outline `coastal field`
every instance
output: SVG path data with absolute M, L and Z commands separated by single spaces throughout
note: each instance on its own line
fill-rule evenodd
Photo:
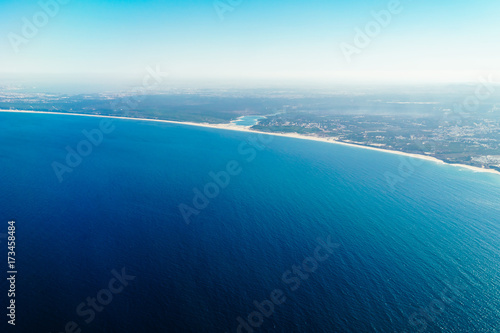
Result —
M 3 311 L 0 333 L 268 333 L 500 333 L 500 48 L 499 1 L 423 1 L 401 0 L 304 1 L 224 0 L 200 1 L 37 0 L 4 2 L 0 12 L 0 241 L 4 278 L 0 288 Z
M 0 112 L 36 113 L 74 116 L 95 117 L 114 119 L 127 119 L 141 121 L 149 121 L 201 127 L 222 129 L 227 130 L 247 132 L 278 136 L 309 140 L 325 142 L 342 145 L 378 151 L 394 154 L 431 161 L 440 164 L 452 165 L 457 167 L 471 170 L 477 172 L 485 172 L 500 175 L 500 172 L 496 170 L 483 168 L 462 164 L 450 164 L 433 157 L 420 154 L 414 154 L 368 146 L 343 142 L 330 138 L 324 138 L 311 135 L 307 135 L 295 133 L 279 133 L 265 132 L 251 129 L 251 126 L 240 126 L 232 122 L 228 124 L 216 124 L 189 122 L 174 121 L 157 119 L 124 117 L 74 113 L 50 112 L 46 111 L 20 110 L 0 110 Z
M 21 112 L 0 112 L 0 188 L 1 213 L 16 220 L 17 260 L 22 273 L 17 276 L 17 330 L 24 332 L 63 332 L 67 326 L 94 333 L 125 332 L 310 332 L 418 332 L 468 331 L 483 332 L 494 331 L 498 322 L 499 287 L 497 274 L 500 232 L 498 221 L 500 180 L 496 174 L 487 174 L 408 157 L 415 170 L 392 188 L 384 176 L 386 172 L 397 172 L 403 156 L 372 149 L 280 135 L 270 135 L 224 125 L 186 124 L 152 120 Z M 100 136 L 96 129 L 106 129 Z

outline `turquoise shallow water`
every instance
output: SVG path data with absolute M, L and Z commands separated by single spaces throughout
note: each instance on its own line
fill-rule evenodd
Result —
M 255 136 L 247 133 L 128 120 L 113 120 L 114 128 L 60 183 L 52 167 L 54 161 L 64 164 L 68 146 L 75 148 L 86 138 L 81 131 L 99 128 L 100 118 L 50 115 L 0 113 L 0 218 L 6 231 L 8 219 L 17 220 L 18 308 L 17 332 L 63 332 L 66 324 L 73 320 L 83 332 L 238 332 L 269 332 L 498 332 L 500 319 L 500 220 L 500 177 L 424 161 L 392 188 L 385 179 L 388 172 L 398 174 L 401 157 L 387 153 L 283 137 Z M 87 322 L 91 315 L 79 315 L 75 309 L 89 297 L 95 297 L 123 267 L 134 279 Z M 195 192 L 214 182 L 210 174 L 229 169 L 236 174 L 186 223 L 179 209 L 179 203 L 194 208 Z M 281 291 L 282 304 L 266 303 L 275 289 Z M 337 245 L 317 253 L 318 238 Z M 6 257 L 5 242 L 1 239 L 1 256 Z M 318 253 L 325 260 L 307 261 Z M 7 291 L 5 280 L 0 287 Z

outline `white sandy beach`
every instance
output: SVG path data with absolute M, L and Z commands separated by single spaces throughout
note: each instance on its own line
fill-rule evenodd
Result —
M 495 170 L 482 168 L 461 164 L 450 164 L 433 157 L 424 155 L 407 153 L 403 152 L 368 146 L 361 145 L 337 141 L 330 138 L 323 138 L 298 134 L 299 133 L 277 133 L 258 131 L 250 129 L 251 126 L 240 126 L 232 124 L 214 124 L 187 122 L 173 121 L 156 119 L 142 118 L 137 118 L 91 114 L 67 113 L 44 111 L 20 110 L 0 110 L 0 112 L 19 113 L 34 113 L 59 115 L 78 116 L 118 119 L 158 122 L 164 123 L 184 125 L 237 131 L 254 133 L 293 138 L 324 142 L 372 150 L 415 158 L 434 162 L 439 164 L 448 165 L 471 170 L 477 172 L 485 172 L 500 175 L 500 172 Z

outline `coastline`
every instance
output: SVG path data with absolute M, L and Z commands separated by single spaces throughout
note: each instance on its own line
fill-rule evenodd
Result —
M 6 110 L 0 109 L 0 112 L 9 113 L 32 113 L 77 116 L 95 117 L 100 118 L 119 119 L 143 121 L 157 122 L 181 125 L 194 126 L 244 132 L 277 136 L 300 139 L 306 140 L 323 142 L 371 150 L 420 159 L 434 162 L 440 164 L 453 166 L 467 169 L 476 172 L 480 172 L 500 175 L 500 172 L 492 169 L 488 169 L 462 164 L 455 164 L 447 163 L 434 157 L 424 155 L 408 153 L 399 151 L 392 150 L 357 144 L 343 142 L 328 138 L 323 138 L 304 135 L 296 133 L 277 133 L 252 130 L 249 126 L 244 126 L 234 125 L 232 122 L 228 124 L 214 124 L 176 121 L 145 118 L 137 118 L 118 116 L 112 116 L 93 114 L 67 113 L 46 111 L 18 110 Z

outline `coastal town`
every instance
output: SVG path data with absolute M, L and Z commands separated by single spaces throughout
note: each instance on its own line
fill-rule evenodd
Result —
M 394 115 L 386 116 L 371 116 L 363 115 L 319 116 L 310 114 L 294 113 L 286 113 L 262 119 L 254 129 L 272 132 L 290 132 L 327 138 L 332 138 L 338 141 L 416 154 L 431 156 L 452 164 L 464 164 L 482 168 L 500 170 L 500 118 L 495 118 L 496 114 L 469 115 L 465 118 L 454 117 L 450 114 L 445 113 L 433 116 L 398 116 Z
M 322 91 L 310 96 L 312 92 L 261 90 L 223 91 L 182 89 L 173 91 L 151 92 L 147 95 L 136 96 L 135 91 L 79 95 L 29 92 L 19 87 L 0 87 L 0 110 L 21 110 L 101 115 L 213 124 L 228 124 L 242 116 L 260 116 L 258 123 L 251 126 L 251 130 L 274 133 L 298 134 L 353 144 L 433 157 L 451 164 L 461 164 L 500 171 L 500 100 L 494 96 L 488 101 L 479 105 L 471 112 L 463 112 L 453 103 L 464 93 L 461 89 L 455 93 L 438 98 L 423 94 L 416 97 L 428 100 L 406 100 L 402 97 L 383 93 L 361 94 L 334 94 Z

